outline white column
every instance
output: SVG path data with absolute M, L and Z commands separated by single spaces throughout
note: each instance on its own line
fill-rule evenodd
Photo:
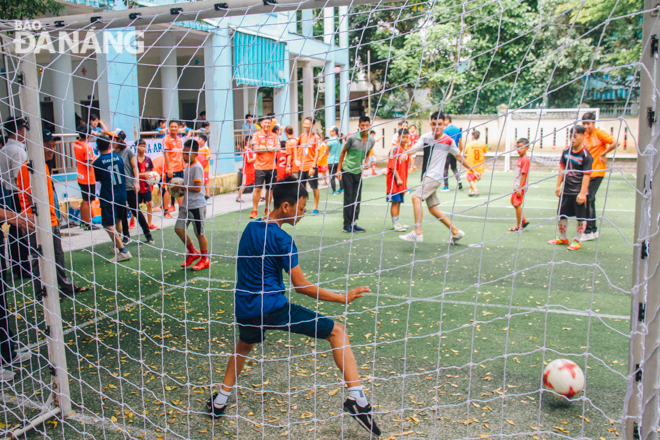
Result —
M 349 133 L 350 105 L 349 73 L 348 66 L 342 64 L 340 72 L 340 129 L 342 133 Z M 343 6 L 338 8 L 339 22 L 339 46 L 345 53 L 348 60 L 349 34 L 349 20 L 348 7 Z
M 334 41 L 334 8 L 324 8 L 324 33 L 323 40 L 324 38 L 324 43 L 329 45 L 333 45 Z
M 162 98 L 162 115 L 167 120 L 178 119 L 180 109 L 178 91 L 178 72 L 177 61 L 176 38 L 174 34 L 170 32 L 164 32 L 158 42 L 160 49 L 160 56 L 161 64 L 159 71 L 161 76 Z
M 302 67 L 302 71 L 303 79 L 302 77 L 303 87 L 303 118 L 310 117 L 314 118 L 314 107 L 315 102 L 314 85 L 313 68 L 309 62 L 305 62 Z
M 313 34 L 314 18 L 312 9 L 303 9 L 302 12 L 302 35 L 306 38 L 313 38 Z
M 325 117 L 326 135 L 329 135 L 331 127 L 335 126 L 336 122 L 336 107 L 335 84 L 335 63 L 334 58 L 336 49 L 334 43 L 335 38 L 334 31 L 334 22 L 335 18 L 334 13 L 334 8 L 324 8 L 324 42 L 331 47 L 324 66 L 325 96 Z
M 75 133 L 75 110 L 72 69 L 72 61 L 70 53 L 55 53 L 53 61 L 50 66 L 52 74 L 54 96 L 51 97 L 53 102 L 55 131 L 59 133 Z
M 291 70 L 290 79 L 290 85 L 289 89 L 290 93 L 290 125 L 294 128 L 294 133 L 297 135 L 299 131 L 299 116 L 298 93 L 298 85 L 297 64 L 295 58 L 290 61 Z
M 258 114 L 258 88 L 253 86 L 247 86 L 247 93 L 248 99 L 247 97 L 248 112 L 254 116 L 255 122 L 261 115 Z

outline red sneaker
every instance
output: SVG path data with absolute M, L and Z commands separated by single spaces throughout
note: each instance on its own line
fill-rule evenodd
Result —
M 265 209 L 264 214 L 266 216 L 268 216 L 269 215 L 271 211 L 269 209 Z
M 175 205 L 170 205 L 168 209 L 168 213 L 169 211 L 170 213 L 175 211 L 177 209 L 173 206 Z
M 135 228 L 135 220 L 136 219 L 132 218 L 129 225 L 129 228 Z
M 202 257 L 196 265 L 190 268 L 194 271 L 197 271 L 206 269 L 210 268 L 210 260 L 206 257 Z
M 159 227 L 155 225 L 151 224 L 150 226 L 149 224 L 149 228 L 150 230 L 154 230 L 159 229 Z
M 164 215 L 165 218 L 172 218 L 172 214 L 171 216 L 170 212 L 166 212 Z
M 181 267 L 186 268 L 190 267 L 195 261 L 201 257 L 201 255 L 198 251 L 194 254 L 188 254 L 184 263 L 182 263 Z
M 568 239 L 564 239 L 558 238 L 560 239 L 550 240 L 547 243 L 551 245 L 569 245 L 569 243 L 570 243 Z
M 249 218 L 252 219 L 256 218 L 258 215 L 258 214 L 257 210 L 253 210 L 250 215 Z

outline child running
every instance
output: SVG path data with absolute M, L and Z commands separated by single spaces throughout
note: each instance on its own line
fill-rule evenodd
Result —
M 525 138 L 520 138 L 517 142 L 517 151 L 519 155 L 519 159 L 517 160 L 514 180 L 513 191 L 511 198 L 511 203 L 515 210 L 516 214 L 516 225 L 508 229 L 510 231 L 515 231 L 526 228 L 529 223 L 523 212 L 522 206 L 525 194 L 528 187 L 528 177 L 530 166 L 530 159 L 526 154 L 529 147 L 529 141 Z
M 469 170 L 466 177 L 470 187 L 469 193 L 468 194 L 470 197 L 479 195 L 479 191 L 476 184 L 477 178 L 473 171 L 477 171 L 481 174 L 483 174 L 485 170 L 485 155 L 487 151 L 487 146 L 479 141 L 480 133 L 478 130 L 473 130 L 471 134 L 471 142 L 468 143 L 465 150 L 465 154 L 468 162 L 473 169 Z
M 205 233 L 206 202 L 204 190 L 204 171 L 202 166 L 197 160 L 199 145 L 195 139 L 189 139 L 184 142 L 183 159 L 186 164 L 184 175 L 183 199 L 175 226 L 175 231 L 186 247 L 188 252 L 186 259 L 182 265 L 183 269 L 189 267 L 196 272 L 210 267 L 210 262 L 208 256 L 208 243 Z M 198 252 L 187 233 L 187 226 L 192 222 L 200 248 Z M 199 263 L 193 266 L 191 265 L 199 258 Z M 175 187 L 174 191 L 180 189 Z
M 150 158 L 145 155 L 147 145 L 145 139 L 140 139 L 137 144 L 137 149 L 138 153 L 137 158 L 137 162 L 139 174 L 139 183 L 138 206 L 144 204 L 147 209 L 147 221 L 150 230 L 158 229 L 158 227 L 152 224 L 153 205 L 152 196 L 152 186 L 146 181 L 151 178 L 151 174 L 154 170 L 154 165 Z
M 579 250 L 581 246 L 580 241 L 586 228 L 587 210 L 587 197 L 593 160 L 591 154 L 583 145 L 585 131 L 584 127 L 578 125 L 571 129 L 572 146 L 565 149 L 560 159 L 560 172 L 557 182 L 556 195 L 560 197 L 558 229 L 560 234 L 559 239 L 550 240 L 547 244 L 558 245 L 568 245 L 567 228 L 568 218 L 573 217 L 577 218 L 577 231 L 572 243 L 567 248 L 572 251 Z
M 374 420 L 372 409 L 366 398 L 360 381 L 357 367 L 345 326 L 313 311 L 288 301 L 282 271 L 288 272 L 291 283 L 297 292 L 318 300 L 348 304 L 370 292 L 369 287 L 356 287 L 343 296 L 319 287 L 307 280 L 298 261 L 298 250 L 292 237 L 282 229 L 283 224 L 296 225 L 304 215 L 308 197 L 307 189 L 293 177 L 288 177 L 273 188 L 274 208 L 269 216 L 249 223 L 242 234 L 239 245 L 236 264 L 237 276 L 235 295 L 235 313 L 239 331 L 239 338 L 234 353 L 228 363 L 223 382 L 219 392 L 213 394 L 207 403 L 210 414 L 213 418 L 221 417 L 228 407 L 230 395 L 241 373 L 247 357 L 255 345 L 264 342 L 266 330 L 280 330 L 304 335 L 311 338 L 327 340 L 331 345 L 334 359 L 344 378 L 349 394 L 343 406 L 361 426 L 377 436 L 381 433 Z
M 408 164 L 409 158 L 407 151 L 410 146 L 410 137 L 408 129 L 401 129 L 398 138 L 398 145 L 394 147 L 390 158 L 388 162 L 387 179 L 387 201 L 391 203 L 392 226 L 391 230 L 400 231 L 404 231 L 410 227 L 399 223 L 400 204 L 404 202 L 404 195 L 407 191 Z

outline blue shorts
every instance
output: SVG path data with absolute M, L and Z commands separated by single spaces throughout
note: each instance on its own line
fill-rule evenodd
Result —
M 404 201 L 404 193 L 402 192 L 403 193 L 391 194 L 387 194 L 387 201 L 390 202 L 396 202 L 403 203 Z
M 281 308 L 262 316 L 249 318 L 237 319 L 239 326 L 239 337 L 242 342 L 249 344 L 262 343 L 265 339 L 265 334 L 266 330 L 281 330 L 299 334 L 318 339 L 326 339 L 331 333 L 334 327 L 334 321 L 317 313 L 299 305 L 287 302 L 287 304 Z
M 123 206 L 114 204 L 112 205 L 102 205 L 101 210 L 102 226 L 107 227 L 114 227 L 116 223 L 126 216 L 126 206 Z

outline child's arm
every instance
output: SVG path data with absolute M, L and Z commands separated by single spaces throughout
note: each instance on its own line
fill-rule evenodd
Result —
M 454 156 L 463 166 L 466 170 L 470 170 L 477 167 L 471 167 L 467 159 L 463 154 L 462 152 L 458 152 L 460 153 Z M 480 180 L 482 174 L 475 170 L 473 170 L 473 175 L 477 178 L 475 179 Z
M 587 199 L 588 185 L 589 187 L 590 179 L 590 173 L 584 173 L 583 176 L 581 188 L 580 192 L 577 197 L 577 203 L 580 204 L 585 204 Z
M 557 185 L 555 192 L 555 193 L 557 197 L 561 197 L 562 189 L 562 183 L 564 179 L 564 175 L 563 173 L 565 168 L 562 164 L 560 167 L 560 172 L 558 176 Z
M 345 157 L 348 151 L 348 149 L 345 144 L 342 148 L 342 152 L 340 154 L 337 171 L 337 175 L 336 176 L 339 181 L 341 181 L 342 172 L 342 168 L 344 160 Z
M 187 192 L 197 193 L 201 192 L 202 188 L 203 180 L 203 170 L 201 176 L 193 176 L 193 185 L 187 188 Z M 194 178 L 196 177 L 201 177 L 199 178 Z
M 344 304 L 349 304 L 356 299 L 363 297 L 362 292 L 370 292 L 369 288 L 365 286 L 355 288 L 351 290 L 345 295 L 336 294 L 320 287 L 306 280 L 303 272 L 299 265 L 297 265 L 288 272 L 292 283 L 294 285 L 296 292 L 322 301 L 333 302 Z
M 313 162 L 313 166 L 310 170 L 309 175 L 312 176 L 313 176 L 318 163 L 319 157 L 319 149 L 317 148 L 315 148 L 315 156 Z
M 522 197 L 523 195 L 523 191 L 527 183 L 527 174 L 522 172 L 521 177 L 520 185 L 517 191 L 517 195 L 518 197 Z

